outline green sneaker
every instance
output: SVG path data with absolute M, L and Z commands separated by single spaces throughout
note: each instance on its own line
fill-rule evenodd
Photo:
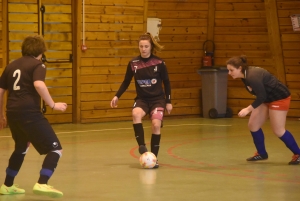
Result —
M 0 194 L 5 195 L 21 194 L 24 194 L 25 192 L 25 190 L 20 188 L 19 189 L 17 184 L 12 185 L 11 187 L 7 187 L 7 186 L 3 184 L 0 189 Z
M 63 196 L 63 193 L 62 192 L 58 190 L 53 188 L 54 187 L 46 184 L 42 184 L 36 183 L 33 188 L 33 193 L 39 195 L 44 195 L 54 198 L 59 198 Z

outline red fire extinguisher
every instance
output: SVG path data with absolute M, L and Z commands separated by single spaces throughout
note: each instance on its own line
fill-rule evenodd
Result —
M 210 67 L 214 66 L 214 54 L 215 46 L 214 42 L 210 40 L 206 40 L 203 45 L 204 54 L 203 59 L 203 67 Z M 209 41 L 212 45 L 212 49 L 211 51 L 207 51 L 207 44 Z

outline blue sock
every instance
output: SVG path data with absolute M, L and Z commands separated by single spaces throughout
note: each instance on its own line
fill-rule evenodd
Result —
M 40 172 L 40 176 L 38 182 L 40 184 L 47 184 L 50 178 L 55 170 L 57 166 L 57 164 L 60 158 L 60 155 L 58 153 L 54 152 L 49 152 L 46 156 L 42 165 L 42 168 Z
M 298 146 L 292 134 L 287 130 L 286 130 L 282 137 L 279 138 L 285 143 L 286 147 L 287 147 L 295 154 L 300 154 L 300 151 Z
M 250 131 L 252 135 L 254 143 L 258 153 L 261 155 L 263 155 L 267 154 L 265 147 L 264 139 L 264 135 L 262 130 L 261 127 L 258 131 L 254 132 Z

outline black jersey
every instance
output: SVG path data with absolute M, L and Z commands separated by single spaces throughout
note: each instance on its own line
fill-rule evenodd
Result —
M 251 65 L 245 72 L 245 78 L 242 78 L 242 80 L 245 85 L 247 90 L 252 94 L 256 96 L 256 100 L 251 104 L 254 108 L 258 107 L 260 104 L 264 103 L 268 103 L 286 98 L 290 96 L 290 93 L 287 87 L 281 83 L 278 79 L 266 70 L 262 68 L 256 67 L 252 67 Z M 252 90 L 248 89 L 249 86 Z
M 40 80 L 41 81 L 45 81 L 46 72 L 46 68 L 44 64 L 40 61 L 30 56 L 24 56 L 10 63 L 5 69 L 0 79 L 0 87 L 4 89 L 8 90 L 7 110 L 8 112 L 13 111 L 41 111 L 41 98 L 34 86 L 34 81 Z
M 125 92 L 129 85 L 133 77 L 134 77 L 137 96 L 136 98 L 143 99 L 148 101 L 162 99 L 166 99 L 166 103 L 171 103 L 171 89 L 167 69 L 165 64 L 163 60 L 158 57 L 152 54 L 149 58 L 143 58 L 139 56 L 131 60 L 128 64 L 127 69 L 124 80 L 120 87 L 120 88 L 116 94 L 118 98 Z M 162 83 L 164 84 L 165 92 L 163 91 Z

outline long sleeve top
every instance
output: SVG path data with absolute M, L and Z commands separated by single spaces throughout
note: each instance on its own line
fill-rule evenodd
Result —
M 166 103 L 171 103 L 171 90 L 170 83 L 166 66 L 164 61 L 155 55 L 151 55 L 149 58 L 143 58 L 140 56 L 134 58 L 128 63 L 126 72 L 124 80 L 116 94 L 119 99 L 126 90 L 130 84 L 133 76 L 135 81 L 136 95 L 137 93 L 136 99 L 143 99 L 148 101 L 162 99 L 166 99 Z M 162 87 L 162 83 L 164 84 L 164 88 Z
M 247 90 L 247 91 L 256 96 L 256 98 L 252 104 L 253 108 L 257 107 L 263 103 L 268 103 L 286 98 L 290 96 L 290 92 L 288 88 L 284 85 L 274 76 L 266 70 L 262 68 L 250 66 L 245 72 L 245 78 L 242 78 L 243 83 L 244 83 Z

